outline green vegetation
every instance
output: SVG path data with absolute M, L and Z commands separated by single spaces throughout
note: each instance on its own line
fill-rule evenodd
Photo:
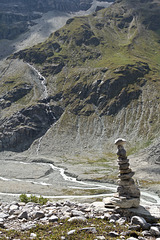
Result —
M 58 240 L 63 239 L 60 237 L 65 237 L 65 239 L 70 240 L 77 240 L 81 239 L 86 240 L 92 240 L 96 239 L 96 236 L 104 236 L 106 240 L 107 239 L 119 239 L 119 237 L 111 237 L 107 234 L 112 231 L 116 231 L 119 234 L 128 230 L 126 225 L 122 225 L 110 223 L 106 220 L 98 219 L 89 219 L 88 218 L 87 223 L 83 223 L 79 222 L 71 223 L 66 219 L 67 220 L 60 220 L 57 222 L 50 224 L 37 225 L 37 227 L 33 229 L 26 231 L 20 231 L 10 230 L 0 229 L 1 233 L 1 238 L 2 240 L 11 239 L 16 239 L 27 240 L 31 239 L 30 237 L 31 233 L 34 233 L 38 236 L 33 239 L 39 240 L 38 239 L 48 240 L 52 239 L 54 240 Z M 129 232 L 128 233 L 127 238 L 132 237 L 130 236 L 136 237 L 141 236 L 141 232 L 131 231 Z M 91 228 L 91 229 L 95 228 L 97 232 L 95 233 L 90 232 L 92 231 L 87 230 L 87 228 Z M 76 230 L 73 234 L 69 235 L 67 233 L 72 230 Z
M 31 202 L 38 203 L 42 205 L 47 203 L 48 199 L 41 196 L 39 197 L 32 195 L 28 196 L 25 194 L 21 194 L 19 198 L 20 198 L 20 201 L 26 203 Z

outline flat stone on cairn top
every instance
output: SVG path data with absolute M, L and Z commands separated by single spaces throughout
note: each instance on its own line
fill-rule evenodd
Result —
M 117 146 L 117 150 L 118 160 L 117 160 L 119 167 L 119 173 L 118 178 L 119 178 L 118 182 L 118 186 L 116 195 L 111 199 L 112 204 L 121 208 L 125 208 L 138 207 L 140 202 L 140 191 L 137 186 L 136 186 L 134 181 L 132 178 L 134 174 L 134 173 L 129 166 L 129 159 L 127 159 L 126 152 L 123 146 L 126 142 L 126 140 L 121 138 L 119 138 L 115 140 L 115 145 Z

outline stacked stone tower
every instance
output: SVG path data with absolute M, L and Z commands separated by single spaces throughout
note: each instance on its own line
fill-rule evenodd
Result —
M 134 173 L 129 166 L 129 159 L 127 159 L 126 152 L 123 146 L 126 141 L 124 139 L 120 138 L 115 141 L 115 145 L 117 146 L 118 150 L 117 149 L 118 160 L 117 160 L 119 168 L 119 172 L 118 179 L 119 177 L 118 184 L 117 192 L 115 195 L 112 199 L 111 201 L 112 203 L 113 204 L 121 208 L 125 208 L 138 207 L 140 202 L 140 191 L 137 186 L 136 186 L 134 181 L 132 178 L 134 174 Z

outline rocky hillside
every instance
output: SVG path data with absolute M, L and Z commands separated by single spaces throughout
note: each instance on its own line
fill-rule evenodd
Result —
M 0 150 L 21 152 L 28 149 L 32 156 L 38 152 L 39 155 L 52 156 L 59 156 L 67 160 L 67 164 L 71 164 L 74 174 L 77 170 L 77 165 L 73 166 L 73 163 L 88 164 L 84 171 L 83 177 L 89 172 L 88 168 L 94 165 L 103 178 L 108 178 L 103 173 L 103 169 L 106 165 L 111 166 L 109 160 L 113 158 L 112 151 L 113 141 L 120 136 L 128 139 L 128 153 L 132 154 L 151 146 L 155 153 L 153 162 L 149 150 L 145 150 L 145 160 L 141 165 L 141 175 L 149 170 L 144 163 L 147 159 L 154 172 L 156 168 L 154 164 L 159 157 L 157 149 L 159 142 L 159 102 L 160 80 L 159 76 L 160 68 L 160 4 L 158 0 L 149 0 L 145 1 L 137 0 L 119 0 L 108 8 L 84 17 L 76 17 L 68 20 L 65 26 L 52 34 L 46 41 L 35 46 L 21 51 L 11 56 L 1 68 L 1 106 L 2 110 L 1 117 L 1 133 L 0 137 L 1 143 Z M 92 168 L 92 174 L 97 177 L 96 173 Z M 140 157 L 139 162 L 144 159 Z
M 73 12 L 82 10 L 86 10 L 90 8 L 92 3 L 92 0 L 84 0 L 86 1 L 80 0 L 47 0 L 43 1 L 39 0 L 28 1 L 22 0 L 6 0 L 8 1 L 1 0 L 0 3 L 0 39 L 7 39 L 11 40 L 16 38 L 18 35 L 23 33 L 27 31 L 29 27 L 35 24 L 34 20 L 41 17 L 43 13 L 54 10 L 65 12 Z M 111 2 L 111 0 L 106 1 Z M 104 2 L 107 0 L 103 0 Z

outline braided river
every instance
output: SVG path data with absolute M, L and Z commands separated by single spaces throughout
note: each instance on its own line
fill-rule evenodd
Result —
M 18 161 L 14 159 L 0 160 L 0 202 L 18 200 L 19 196 L 24 193 L 29 195 L 31 194 L 46 197 L 50 199 L 61 200 L 72 199 L 78 201 L 93 201 L 107 197 L 113 196 L 116 191 L 117 187 L 116 185 L 104 182 L 89 181 L 81 181 L 76 178 L 66 174 L 65 169 L 54 165 L 49 161 L 44 160 L 46 159 L 39 159 L 33 160 L 29 162 Z M 141 189 L 141 204 L 150 205 L 150 204 L 159 205 L 160 203 L 160 198 L 154 193 L 148 192 Z

